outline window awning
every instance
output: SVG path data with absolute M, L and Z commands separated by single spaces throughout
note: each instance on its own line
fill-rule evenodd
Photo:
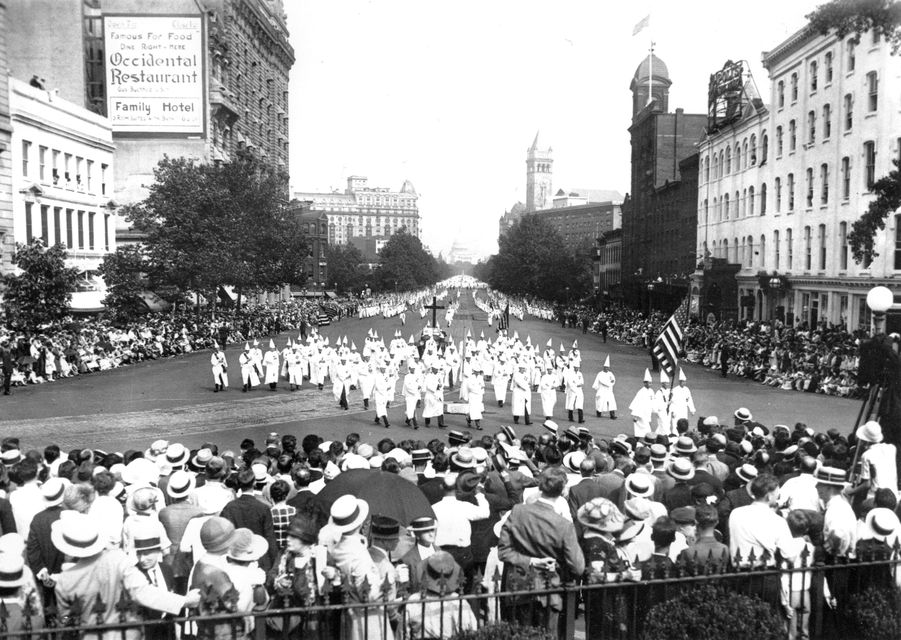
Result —
M 339 296 L 333 291 L 328 291 L 328 290 L 324 292 L 326 296 L 331 299 L 335 299 Z
M 102 301 L 105 297 L 105 292 L 94 290 L 88 291 L 77 291 L 73 292 L 70 304 L 70 308 L 73 313 L 97 313 L 102 312 L 105 308 Z

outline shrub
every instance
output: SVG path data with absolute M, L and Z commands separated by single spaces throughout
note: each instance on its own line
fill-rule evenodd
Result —
M 654 606 L 650 611 L 645 625 L 644 640 L 766 640 L 783 640 L 786 636 L 785 620 L 768 604 L 758 598 L 744 595 L 707 585 L 688 590 L 682 595 Z
M 848 629 L 855 629 L 860 640 L 896 640 L 901 637 L 901 590 L 896 588 L 891 590 L 871 588 L 853 595 L 848 599 L 845 613 L 848 619 Z
M 474 631 L 463 631 L 452 636 L 450 640 L 556 640 L 556 634 L 543 627 L 537 627 L 514 625 L 504 622 L 486 625 Z

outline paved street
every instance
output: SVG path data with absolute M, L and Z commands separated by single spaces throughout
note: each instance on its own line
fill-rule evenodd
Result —
M 311 431 L 328 438 L 341 438 L 354 430 L 365 438 L 430 438 L 440 433 L 436 427 L 414 431 L 404 427 L 401 402 L 395 402 L 389 411 L 390 429 L 373 424 L 374 411 L 364 412 L 358 395 L 351 393 L 351 411 L 340 411 L 328 387 L 321 392 L 310 386 L 292 393 L 283 382 L 275 393 L 261 387 L 250 393 L 241 393 L 237 360 L 240 346 L 230 346 L 227 352 L 232 387 L 225 393 L 213 394 L 208 352 L 141 364 L 42 385 L 14 388 L 12 397 L 1 397 L 3 435 L 18 435 L 28 449 L 55 442 L 66 448 L 85 446 L 121 451 L 131 448 L 143 448 L 159 436 L 194 447 L 210 439 L 227 448 L 236 448 L 244 436 L 262 440 L 269 431 L 291 432 L 301 436 Z M 535 319 L 511 320 L 511 329 L 543 348 L 549 337 L 557 349 L 562 340 L 568 350 L 576 338 L 582 353 L 585 378 L 587 426 L 597 435 L 608 436 L 631 431 L 628 406 L 650 361 L 644 350 L 611 341 L 605 344 L 596 336 Z M 774 389 L 736 378 L 722 379 L 718 372 L 687 364 L 688 381 L 699 415 L 716 415 L 725 421 L 738 406 L 749 407 L 757 420 L 769 425 L 802 421 L 821 431 L 834 427 L 847 431 L 858 413 L 859 402 L 839 398 Z M 608 353 L 617 378 L 616 393 L 621 419 L 595 418 L 591 383 Z M 400 324 L 399 318 L 345 319 L 322 330 L 332 341 L 345 335 L 361 347 L 370 326 L 388 341 Z M 487 338 L 495 335 L 484 316 L 472 303 L 469 292 L 464 292 L 451 332 L 458 343 L 469 329 L 476 338 L 483 330 Z M 501 424 L 512 424 L 509 403 L 498 409 L 490 389 L 486 392 L 485 431 L 492 434 Z M 409 313 L 404 335 L 418 334 L 424 324 L 415 312 Z M 447 416 L 448 428 L 466 428 L 463 416 Z M 560 393 L 555 419 L 560 424 L 567 422 Z M 446 394 L 446 401 L 456 400 L 457 389 Z M 288 334 L 275 338 L 281 350 Z M 540 418 L 530 429 L 540 432 Z M 536 393 L 533 406 L 540 411 Z M 517 433 L 527 432 L 521 424 Z

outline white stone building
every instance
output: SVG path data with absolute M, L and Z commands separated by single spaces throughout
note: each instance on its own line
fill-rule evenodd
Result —
M 806 27 L 763 55 L 763 64 L 769 75 L 769 106 L 747 110 L 739 120 L 708 135 L 701 143 L 698 203 L 698 252 L 741 266 L 737 274 L 739 316 L 761 319 L 783 318 L 796 323 L 824 321 L 852 328 L 869 327 L 870 317 L 864 298 L 873 286 L 884 285 L 897 290 L 901 273 L 901 214 L 892 215 L 874 241 L 879 256 L 869 265 L 855 264 L 847 243 L 849 230 L 873 199 L 872 184 L 893 169 L 893 160 L 901 157 L 901 58 L 891 55 L 891 45 L 870 32 L 857 41 L 822 35 Z

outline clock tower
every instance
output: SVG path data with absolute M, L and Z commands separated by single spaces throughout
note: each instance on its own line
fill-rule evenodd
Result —
M 539 148 L 539 136 L 537 132 L 533 143 L 527 152 L 527 161 L 526 214 L 539 210 L 550 208 L 552 200 L 552 148 L 548 147 L 545 151 Z

